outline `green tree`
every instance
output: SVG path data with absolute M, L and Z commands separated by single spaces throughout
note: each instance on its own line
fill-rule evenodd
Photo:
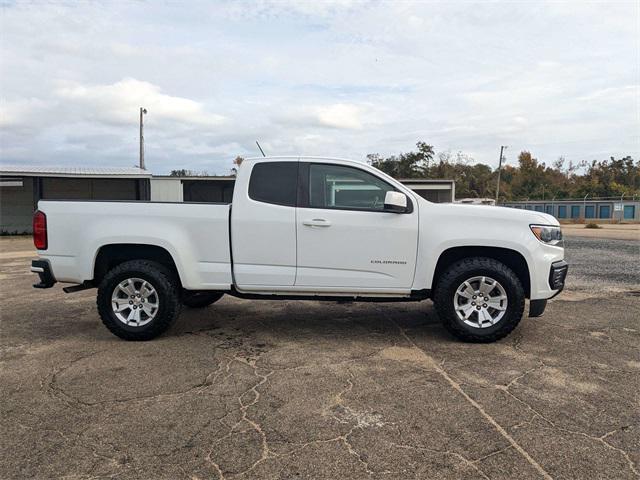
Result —
M 422 142 L 417 142 L 417 151 L 402 153 L 385 158 L 382 157 L 378 154 L 371 154 L 367 155 L 368 162 L 373 166 L 395 178 L 423 178 L 428 170 L 431 162 L 434 156 L 434 150 L 432 146 Z
M 501 174 L 500 191 L 500 201 L 508 200 L 566 198 L 580 198 L 589 193 L 592 197 L 607 196 L 636 195 L 640 194 L 640 163 L 629 156 L 617 159 L 613 157 L 607 160 L 587 162 L 583 160 L 579 162 L 566 162 L 562 156 L 548 166 L 536 158 L 528 151 L 523 151 L 519 154 L 517 166 L 503 165 Z M 457 197 L 494 197 L 498 172 L 487 165 L 473 162 L 472 158 L 461 152 L 454 154 L 449 151 L 438 153 L 436 162 L 433 147 L 425 142 L 418 142 L 416 151 L 385 157 L 375 154 L 366 155 L 369 163 L 397 179 L 410 178 L 440 178 L 453 179 L 456 184 Z

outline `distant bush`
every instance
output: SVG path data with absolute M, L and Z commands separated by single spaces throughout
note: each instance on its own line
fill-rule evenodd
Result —
M 601 226 L 596 223 L 590 222 L 585 225 L 585 228 L 590 229 L 598 229 L 602 228 Z

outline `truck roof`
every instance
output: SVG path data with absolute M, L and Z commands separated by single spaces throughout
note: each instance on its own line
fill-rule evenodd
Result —
M 365 163 L 363 162 L 351 159 L 337 157 L 317 156 L 293 155 L 289 156 L 283 156 L 249 157 L 244 159 L 244 161 L 267 160 L 292 160 L 290 161 L 299 160 L 329 160 L 349 162 L 356 163 Z

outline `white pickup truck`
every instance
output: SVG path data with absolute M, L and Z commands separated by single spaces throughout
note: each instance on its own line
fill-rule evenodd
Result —
M 557 219 L 544 213 L 497 207 L 431 203 L 389 176 L 368 165 L 350 160 L 309 157 L 272 157 L 245 160 L 239 169 L 231 204 L 215 204 L 91 201 L 40 201 L 34 216 L 34 241 L 39 257 L 30 268 L 41 277 L 36 288 L 49 288 L 59 281 L 77 284 L 63 289 L 68 292 L 97 287 L 97 309 L 108 330 L 126 340 L 148 340 L 165 332 L 176 319 L 183 304 L 193 308 L 208 306 L 226 294 L 251 299 L 279 299 L 385 301 L 417 301 L 432 298 L 443 325 L 453 334 L 464 341 L 489 342 L 505 337 L 522 319 L 526 297 L 529 301 L 529 317 L 543 314 L 547 300 L 562 291 L 567 270 L 560 228 Z

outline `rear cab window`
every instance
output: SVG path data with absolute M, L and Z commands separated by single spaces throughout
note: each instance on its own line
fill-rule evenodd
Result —
M 289 161 L 287 162 L 268 162 L 258 163 L 253 167 L 250 179 L 248 192 L 251 199 L 256 201 L 278 205 L 295 207 L 297 198 L 298 170 L 298 161 Z

